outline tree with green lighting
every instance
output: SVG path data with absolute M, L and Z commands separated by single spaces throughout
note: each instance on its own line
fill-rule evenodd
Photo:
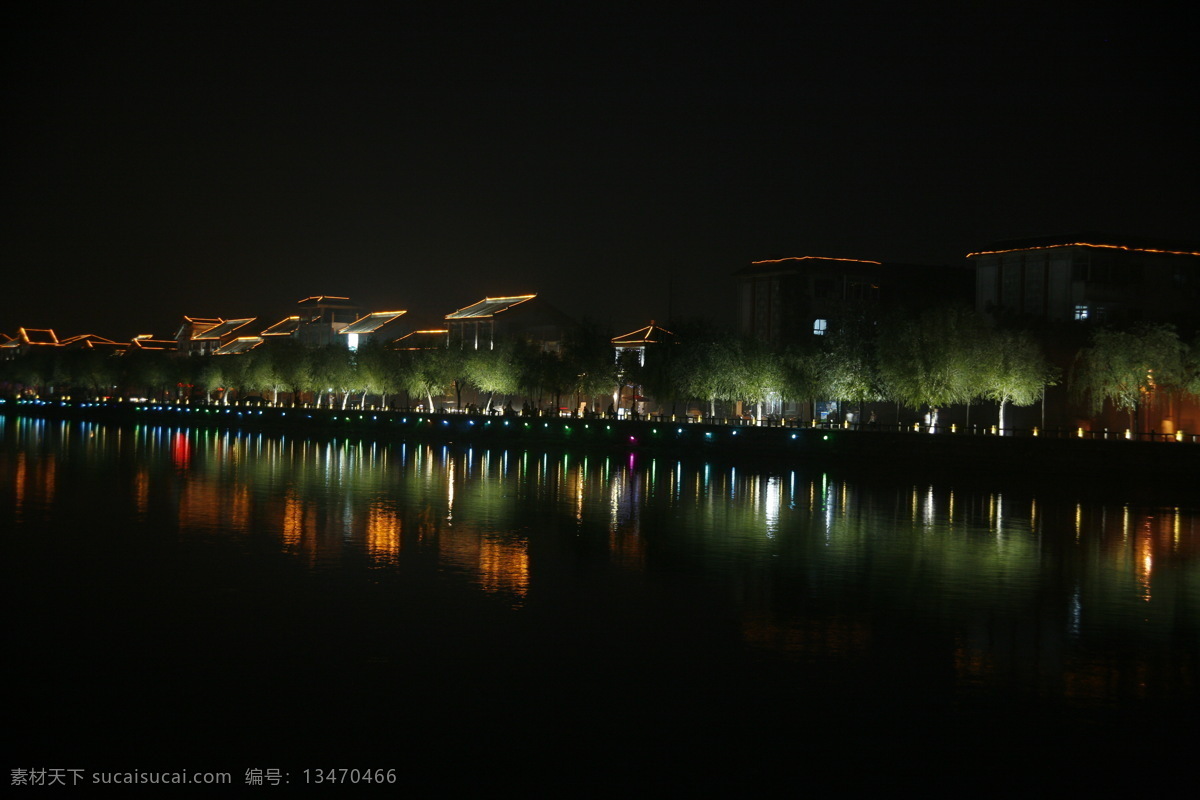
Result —
M 1053 384 L 1058 370 L 1049 364 L 1040 346 L 1030 333 L 1023 331 L 991 331 L 980 341 L 979 354 L 980 387 L 982 396 L 999 403 L 998 428 L 1002 435 L 1006 435 L 1006 407 L 1010 404 L 1018 406 L 1032 405 L 1041 398 L 1046 387 Z
M 457 348 L 438 347 L 428 349 L 408 351 L 404 372 L 405 378 L 404 383 L 410 394 L 424 395 L 430 411 L 436 410 L 434 397 L 443 397 L 455 387 L 456 381 L 465 380 L 462 376 L 468 351 Z
M 242 362 L 241 379 L 241 388 L 247 392 L 254 392 L 261 396 L 270 390 L 274 390 L 278 380 L 269 358 L 263 355 L 262 347 L 234 356 L 223 356 L 230 358 L 235 358 Z
M 231 393 L 238 384 L 240 377 L 237 368 L 239 364 L 237 360 L 228 357 L 208 355 L 201 357 L 201 365 L 199 371 L 199 382 L 205 389 L 210 401 L 214 392 L 219 392 L 217 403 L 228 406 Z
M 872 321 L 862 313 L 849 315 L 824 336 L 821 364 L 823 383 L 822 387 L 826 397 L 844 403 L 858 404 L 861 419 L 863 404 L 883 399 L 882 378 L 880 374 L 875 329 Z
M 709 417 L 716 417 L 716 401 L 736 398 L 739 393 L 739 349 L 737 339 L 731 334 L 709 330 L 696 330 L 691 336 L 680 332 L 681 343 L 676 356 L 673 377 L 678 383 L 678 392 L 682 396 L 707 402 Z
M 1125 331 L 1103 328 L 1095 331 L 1089 345 L 1081 350 L 1075 360 L 1070 378 L 1071 393 L 1078 399 L 1087 403 L 1092 414 L 1101 414 L 1106 400 L 1115 408 L 1130 414 L 1130 428 L 1136 429 L 1141 407 L 1145 399 L 1156 390 L 1187 389 L 1189 382 L 1187 371 L 1187 350 L 1172 325 L 1142 323 Z
M 312 387 L 318 396 L 326 391 L 330 392 L 330 406 L 332 407 L 337 393 L 342 395 L 341 407 L 346 409 L 349 394 L 358 389 L 358 382 L 353 354 L 345 346 L 330 344 L 313 350 L 311 354 L 313 368 L 312 379 Z
M 516 362 L 515 345 L 511 342 L 499 342 L 493 350 L 482 350 L 468 351 L 466 362 L 466 374 L 468 379 L 479 391 L 488 395 L 484 411 L 490 411 L 497 395 L 503 397 L 515 394 L 519 391 L 521 374 Z
M 365 406 L 366 395 L 371 394 L 380 396 L 380 406 L 386 407 L 388 394 L 402 390 L 399 354 L 378 340 L 372 340 L 361 345 L 355 353 L 359 389 L 362 394 L 360 405 Z
M 946 406 L 968 402 L 978 395 L 979 378 L 978 343 L 985 334 L 984 320 L 972 310 L 958 305 L 925 311 L 916 317 L 891 320 L 883 329 L 879 342 L 879 369 L 884 389 L 889 397 L 913 409 L 928 408 L 931 431 L 936 430 L 939 411 Z
M 743 339 L 736 341 L 730 340 L 725 343 L 730 369 L 728 383 L 725 389 L 726 395 L 723 399 L 748 401 L 755 406 L 755 417 L 761 421 L 763 414 L 763 404 L 773 395 L 780 395 L 785 385 L 784 371 L 780 359 L 766 344 L 754 339 Z
M 833 396 L 827 380 L 829 372 L 826 353 L 813 344 L 791 344 L 778 354 L 782 383 L 781 395 L 791 400 L 805 403 L 809 410 L 813 414 L 813 403 L 820 398 Z
M 296 406 L 300 401 L 302 394 L 315 384 L 313 374 L 314 366 L 311 351 L 298 342 L 290 339 L 278 342 L 270 342 L 263 345 L 265 356 L 269 359 L 276 387 L 287 387 L 292 395 L 292 405 Z

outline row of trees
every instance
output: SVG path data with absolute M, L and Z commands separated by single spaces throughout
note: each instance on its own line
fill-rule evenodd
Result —
M 710 335 L 701 329 L 684 334 L 684 346 L 669 349 L 661 359 L 649 361 L 638 377 L 651 395 L 671 403 L 692 398 L 706 400 L 711 411 L 718 401 L 741 400 L 756 405 L 759 416 L 767 402 L 778 400 L 802 401 L 833 400 L 860 406 L 870 402 L 891 401 L 913 409 L 927 409 L 934 426 L 941 408 L 987 399 L 999 403 L 1001 428 L 1008 405 L 1028 405 L 1039 400 L 1045 387 L 1056 382 L 1060 371 L 1050 365 L 1036 339 L 1028 332 L 993 329 L 984 317 L 964 308 L 950 307 L 926 312 L 914 317 L 897 317 L 878 323 L 863 315 L 848 318 L 828 333 L 805 344 L 772 349 L 757 341 Z
M 182 358 L 164 351 L 131 351 L 118 355 L 99 351 L 39 348 L 13 361 L 0 362 L 0 380 L 16 391 L 52 396 L 73 395 L 96 398 L 116 396 L 145 397 L 161 400 L 206 400 L 223 404 L 258 396 L 269 402 L 310 403 L 346 408 L 356 399 L 363 406 L 368 395 L 378 398 L 379 405 L 440 407 L 451 397 L 461 407 L 465 392 L 488 408 L 492 402 L 520 397 L 539 405 L 551 399 L 557 405 L 565 396 L 579 395 L 589 399 L 613 393 L 621 378 L 607 340 L 588 327 L 575 333 L 562 352 L 547 352 L 523 341 L 505 342 L 494 350 L 478 351 L 449 348 L 397 351 L 372 343 L 353 352 L 339 346 L 308 348 L 294 342 L 274 342 L 245 354 Z
M 257 395 L 269 401 L 308 402 L 345 407 L 373 396 L 382 407 L 394 403 L 405 407 L 477 404 L 482 410 L 503 403 L 603 408 L 627 386 L 655 400 L 667 413 L 681 413 L 689 402 L 700 401 L 714 417 L 719 403 L 748 403 L 759 416 L 787 401 L 803 406 L 825 399 L 856 405 L 884 401 L 927 412 L 933 427 L 941 410 L 958 405 L 970 406 L 984 400 L 998 404 L 998 426 L 1004 430 L 1009 406 L 1036 404 L 1047 388 L 1067 377 L 1077 399 L 1098 414 L 1106 401 L 1133 416 L 1152 392 L 1178 391 L 1200 396 L 1200 347 L 1186 347 L 1171 327 L 1145 325 L 1124 331 L 1098 329 L 1069 365 L 1052 366 L 1036 336 L 1027 331 L 996 328 L 983 316 L 963 307 L 946 307 L 877 322 L 865 315 L 849 316 L 827 334 L 800 345 L 776 348 L 699 323 L 678 325 L 675 342 L 651 346 L 642 365 L 632 352 L 616 361 L 607 335 L 594 325 L 582 324 L 557 353 L 515 340 L 483 352 L 450 348 L 399 352 L 370 344 L 354 352 L 338 347 L 309 349 L 292 342 L 272 343 L 242 355 L 182 359 L 164 352 L 129 352 L 119 357 L 94 351 L 47 348 L 3 364 L 0 381 L 48 394 L 121 395 L 170 399 L 203 398 L 224 403 Z

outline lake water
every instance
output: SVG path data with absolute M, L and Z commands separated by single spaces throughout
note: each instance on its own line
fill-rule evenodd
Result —
M 10 767 L 130 770 L 155 765 L 180 769 L 282 769 L 296 785 L 307 768 L 393 768 L 410 785 L 520 785 L 580 790 L 633 779 L 677 788 L 727 780 L 745 789 L 769 788 L 782 774 L 801 786 L 917 783 L 949 790 L 969 782 L 1077 786 L 1082 776 L 1151 786 L 1186 768 L 1195 749 L 1200 625 L 1200 497 L 1095 495 L 1065 490 L 870 481 L 800 463 L 791 470 L 621 454 L 609 456 L 280 436 L 184 428 L 115 426 L 0 417 L 0 499 L 8 609 Z

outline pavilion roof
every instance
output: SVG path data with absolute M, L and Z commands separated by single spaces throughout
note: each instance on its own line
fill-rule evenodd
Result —
M 476 303 L 446 315 L 445 319 L 450 320 L 490 317 L 537 297 L 536 293 L 527 295 L 500 297 L 487 297 Z
M 81 334 L 59 341 L 60 346 L 88 349 L 112 349 L 121 346 L 117 343 L 104 337 L 93 334 Z
M 610 342 L 615 346 L 636 346 L 663 342 L 675 338 L 673 333 L 659 326 L 652 320 L 649 325 L 618 337 L 614 337 Z
M 387 311 L 370 313 L 353 322 L 338 333 L 344 334 L 359 334 L 370 333 L 391 322 L 408 312 L 404 310 L 398 311 Z
M 33 329 L 21 327 L 18 332 L 18 337 L 24 344 L 37 345 L 49 345 L 56 346 L 60 344 L 59 340 L 52 329 Z
M 262 344 L 264 340 L 261 336 L 247 336 L 243 337 L 239 337 L 227 343 L 214 351 L 214 355 L 234 355 L 246 353 Z
M 311 296 L 298 301 L 297 305 L 308 306 L 328 305 L 347 306 L 354 306 L 349 297 L 339 296 L 330 296 L 320 295 L 318 296 Z
M 300 319 L 298 315 L 292 315 L 271 326 L 260 333 L 264 336 L 284 336 L 293 334 L 300 328 Z
M 207 328 L 202 331 L 198 331 L 191 336 L 192 340 L 218 340 L 251 323 L 256 318 L 241 318 L 221 321 L 216 325 Z

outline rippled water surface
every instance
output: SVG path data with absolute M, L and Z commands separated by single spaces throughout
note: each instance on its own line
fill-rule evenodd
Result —
M 15 671 L 10 705 L 21 740 L 17 756 L 49 766 L 213 763 L 220 768 L 384 765 L 428 777 L 434 753 L 528 777 L 554 775 L 582 786 L 634 764 L 674 784 L 718 771 L 749 783 L 763 770 L 889 780 L 900 771 L 934 781 L 958 774 L 1068 774 L 1076 758 L 1155 753 L 1147 778 L 1167 773 L 1193 738 L 1200 627 L 1200 520 L 1195 497 L 1164 497 L 1150 502 L 1040 490 L 863 482 L 801 463 L 788 472 L 650 458 L 639 453 L 605 456 L 276 436 L 160 427 L 126 428 L 11 418 L 1 421 L 0 494 Z

